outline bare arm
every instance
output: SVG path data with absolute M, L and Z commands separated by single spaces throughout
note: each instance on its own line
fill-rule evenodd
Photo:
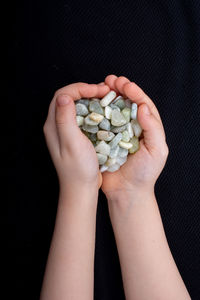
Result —
M 154 193 L 147 193 L 141 192 L 130 192 L 119 194 L 114 198 L 108 199 L 109 207 L 109 211 L 113 228 L 117 245 L 120 261 L 125 291 L 127 300 L 159 299 L 164 300 L 189 300 L 190 297 L 180 275 L 170 251 L 166 238 L 163 227 L 158 207 Z
M 53 300 L 57 299 L 61 300 L 68 299 L 77 299 L 86 300 L 93 299 L 94 254 L 95 238 L 96 213 L 97 197 L 97 191 L 82 187 L 79 186 L 76 190 L 72 189 L 60 196 L 54 232 L 50 250 L 41 295 L 41 300 Z
M 134 154 L 129 156 L 127 161 L 118 171 L 111 174 L 107 172 L 103 173 L 103 183 L 102 188 L 107 197 L 109 210 L 118 250 L 122 272 L 124 287 L 127 300 L 189 300 L 190 297 L 179 273 L 171 253 L 167 242 L 154 192 L 155 183 L 165 165 L 169 151 L 167 144 L 163 125 L 158 111 L 152 100 L 146 95 L 142 89 L 133 82 L 122 76 L 110 75 L 106 77 L 105 81 L 110 87 L 126 97 L 130 99 L 138 105 L 137 119 L 143 130 L 143 135 L 140 139 L 140 149 Z

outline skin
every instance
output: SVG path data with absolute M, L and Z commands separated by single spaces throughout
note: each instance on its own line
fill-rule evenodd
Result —
M 97 85 L 93 84 L 80 83 L 71 84 L 61 89 L 56 92 L 50 105 L 48 116 L 44 126 L 44 133 L 49 150 L 58 175 L 60 190 L 56 222 L 41 292 L 40 300 L 85 299 L 93 299 L 93 280 L 96 210 L 97 206 L 98 192 L 100 185 L 107 198 L 110 216 L 118 250 L 126 299 L 136 299 L 186 300 L 190 297 L 179 273 L 170 251 L 164 231 L 154 192 L 155 183 L 165 164 L 169 152 L 161 119 L 156 107 L 150 98 L 134 83 L 122 76 L 109 75 L 105 78 L 105 82 Z M 97 158 L 93 145 L 76 125 L 74 100 L 84 97 L 97 97 L 101 98 L 111 90 L 113 90 L 138 103 L 138 120 L 143 129 L 143 137 L 140 141 L 140 148 L 138 152 L 129 156 L 128 161 L 117 172 L 111 173 L 107 172 L 103 173 L 103 181 L 99 170 Z M 149 114 L 145 114 L 145 109 L 149 109 Z

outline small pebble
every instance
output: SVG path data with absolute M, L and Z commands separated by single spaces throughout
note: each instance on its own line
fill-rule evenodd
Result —
M 105 118 L 100 122 L 99 127 L 100 129 L 101 127 L 101 129 L 110 131 L 110 127 L 111 127 L 110 121 Z
M 126 121 L 123 115 L 118 110 L 114 109 L 115 110 L 112 110 L 111 120 L 111 124 L 114 126 L 121 126 L 126 124 Z
M 133 131 L 133 129 L 131 123 L 128 123 L 127 126 L 127 130 L 129 134 L 130 138 L 132 138 L 134 134 Z
M 97 136 L 99 140 L 110 141 L 114 138 L 115 134 L 111 132 L 102 130 L 100 130 L 97 132 Z
M 122 133 L 118 133 L 109 143 L 109 144 L 111 148 L 112 149 L 116 147 L 121 140 L 122 138 Z
M 95 112 L 102 115 L 104 114 L 104 111 L 99 102 L 101 101 L 98 100 L 94 100 L 90 101 L 89 107 L 89 111 L 91 112 Z
M 128 149 L 132 148 L 132 143 L 128 143 L 121 141 L 119 142 L 119 146 L 123 148 Z
M 77 114 L 76 118 L 77 124 L 78 126 L 82 126 L 84 122 L 84 117 L 82 116 L 78 116 Z
M 117 156 L 116 161 L 121 167 L 127 160 L 127 156 L 123 157 L 118 157 Z
M 119 170 L 120 166 L 120 164 L 116 163 L 115 164 L 110 166 L 111 167 L 108 167 L 107 171 L 110 172 L 114 172 L 118 170 Z
M 97 157 L 98 159 L 99 165 L 103 165 L 107 160 L 107 155 L 101 154 L 102 153 L 97 153 Z
M 120 157 L 124 157 L 128 155 L 128 149 L 123 148 L 119 147 L 118 157 L 119 156 Z
M 134 136 L 130 141 L 132 143 L 132 147 L 129 149 L 129 153 L 132 154 L 136 152 L 139 148 L 139 139 L 138 138 Z
M 79 103 L 84 104 L 88 109 L 90 101 L 89 99 L 85 99 L 83 98 L 78 100 L 77 99 L 76 104 Z
M 131 110 L 131 119 L 136 120 L 137 118 L 137 104 L 136 103 L 132 103 Z
M 92 112 L 92 113 L 88 115 L 90 119 L 98 123 L 99 124 L 104 118 L 104 116 L 95 112 Z
M 108 159 L 105 164 L 105 165 L 109 167 L 110 166 L 115 164 L 116 162 L 116 158 L 108 158 Z
M 121 112 L 124 117 L 125 118 L 127 123 L 130 122 L 131 113 L 131 109 L 127 107 L 126 107 L 121 111 L 123 112 Z
M 128 131 L 126 130 L 122 132 L 122 141 L 127 142 L 131 141 L 130 140 L 130 137 Z
M 109 156 L 110 158 L 114 158 L 118 156 L 119 151 L 120 147 L 118 145 L 114 148 L 111 148 Z
M 88 124 L 83 124 L 82 129 L 87 132 L 92 133 L 97 133 L 98 131 L 99 130 L 97 124 L 96 126 L 86 125 Z
M 110 106 L 106 106 L 105 109 L 105 116 L 107 119 L 111 119 L 112 109 Z
M 124 109 L 125 107 L 125 102 L 123 98 L 121 98 L 117 100 L 114 104 L 120 108 L 120 110 Z
M 122 131 L 126 130 L 126 127 L 128 126 L 124 125 L 123 126 L 115 127 L 117 126 L 112 126 L 110 130 L 114 133 L 124 132 Z
M 101 106 L 103 107 L 108 106 L 111 102 L 116 96 L 116 92 L 115 91 L 111 91 L 103 97 L 100 101 Z
M 85 116 L 89 113 L 87 108 L 86 105 L 85 105 L 81 103 L 78 103 L 74 106 L 76 106 L 76 114 L 81 116 Z
M 112 110 L 115 109 L 119 111 L 120 113 L 120 108 L 114 104 L 112 103 L 111 102 L 110 107 Z
M 142 129 L 140 125 L 137 120 L 131 120 L 131 125 L 135 136 L 138 137 L 141 135 L 142 131 Z
M 110 153 L 110 145 L 105 142 L 106 141 L 101 141 L 95 148 L 96 152 L 106 155 L 109 155 Z
M 91 119 L 89 115 L 85 117 L 84 120 L 84 124 L 93 126 L 98 125 L 98 122 L 95 121 Z

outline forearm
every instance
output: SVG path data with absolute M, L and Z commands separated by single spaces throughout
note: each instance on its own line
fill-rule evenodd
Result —
M 40 300 L 52 300 L 77 299 L 86 300 L 93 299 L 93 284 L 94 256 L 95 238 L 96 210 L 98 193 L 96 190 L 88 189 L 78 187 L 75 189 L 70 189 L 66 192 L 62 191 L 60 194 L 55 227 L 49 254 Z
M 134 193 L 128 192 L 124 194 L 119 194 L 113 198 L 108 196 L 109 211 L 119 254 L 126 299 L 129 300 L 155 299 L 166 300 L 191 299 L 182 280 L 172 256 L 167 242 L 155 196 L 153 191 L 149 194 L 144 192 Z

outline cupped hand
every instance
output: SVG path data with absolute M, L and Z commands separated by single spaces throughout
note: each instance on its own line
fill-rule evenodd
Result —
M 126 163 L 117 171 L 112 173 L 108 172 L 103 172 L 103 177 L 102 190 L 106 195 L 110 195 L 120 191 L 129 191 L 142 190 L 153 191 L 155 183 L 162 170 L 164 167 L 169 151 L 166 142 L 166 138 L 162 122 L 158 110 L 153 102 L 144 92 L 140 87 L 133 82 L 130 82 L 126 77 L 122 76 L 118 77 L 114 75 L 110 75 L 105 78 L 105 84 L 109 86 L 111 90 L 113 90 L 136 103 L 138 106 L 138 113 L 137 118 L 143 130 L 142 138 L 140 140 L 140 149 L 134 154 L 129 155 Z
M 110 90 L 108 86 L 104 84 L 89 84 L 81 82 L 71 84 L 60 89 L 56 92 L 51 102 L 47 118 L 43 128 L 44 133 L 49 151 L 58 175 L 60 187 L 71 186 L 78 188 L 82 185 L 90 187 L 95 186 L 99 188 L 102 182 L 102 177 L 99 168 L 97 156 L 93 145 L 87 137 L 82 133 L 77 124 L 76 119 L 76 113 L 74 101 L 81 98 L 102 97 Z

